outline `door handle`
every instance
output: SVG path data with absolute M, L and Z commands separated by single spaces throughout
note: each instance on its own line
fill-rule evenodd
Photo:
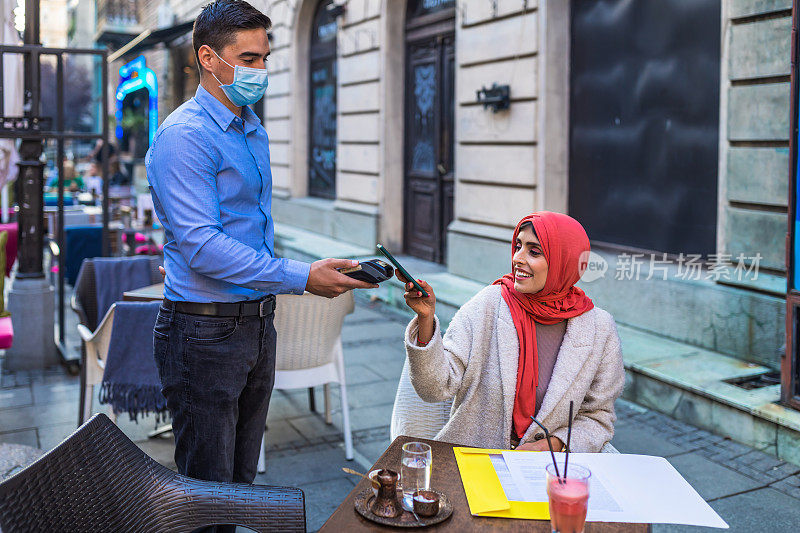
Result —
M 443 175 L 447 173 L 447 169 L 445 167 L 442 163 L 438 163 L 440 164 L 437 164 L 437 168 L 440 174 Z

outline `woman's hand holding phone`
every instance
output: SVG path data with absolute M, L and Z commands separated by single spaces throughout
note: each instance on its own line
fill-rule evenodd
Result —
M 404 296 L 406 303 L 418 316 L 419 327 L 418 336 L 418 342 L 423 345 L 428 343 L 433 336 L 434 328 L 435 298 L 435 294 L 428 283 L 421 279 L 417 280 L 419 284 L 429 295 L 424 297 L 417 289 L 411 281 L 407 279 L 398 271 L 395 272 L 399 280 L 405 283 L 405 291 Z

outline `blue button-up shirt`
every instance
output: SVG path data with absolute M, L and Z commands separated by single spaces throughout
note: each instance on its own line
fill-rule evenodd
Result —
M 155 211 L 165 230 L 164 263 L 166 273 L 164 297 L 174 301 L 209 302 L 229 302 L 260 298 L 267 294 L 288 293 L 303 294 L 310 267 L 307 263 L 274 257 L 274 226 L 271 214 L 271 193 L 272 185 L 267 134 L 254 112 L 246 106 L 242 108 L 242 117 L 237 116 L 199 85 L 195 96 L 170 114 L 157 131 L 145 161 Z

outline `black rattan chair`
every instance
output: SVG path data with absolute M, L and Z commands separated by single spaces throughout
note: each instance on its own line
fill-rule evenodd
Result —
M 31 532 L 188 532 L 200 527 L 218 524 L 235 524 L 259 531 L 304 532 L 305 528 L 304 494 L 298 488 L 201 481 L 182 476 L 159 464 L 141 450 L 104 414 L 97 414 L 63 442 L 22 471 L 0 484 L 0 527 L 4 533 Z

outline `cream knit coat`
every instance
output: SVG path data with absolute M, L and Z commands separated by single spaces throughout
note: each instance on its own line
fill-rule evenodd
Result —
M 424 348 L 417 345 L 418 319 L 414 318 L 408 325 L 405 338 L 411 381 L 417 393 L 424 401 L 438 402 L 453 398 L 450 420 L 437 435 L 436 439 L 459 444 L 488 448 L 510 449 L 512 413 L 515 396 L 519 351 L 518 337 L 509 308 L 502 297 L 500 285 L 491 285 L 482 290 L 456 312 L 443 339 L 437 317 L 433 338 Z M 613 437 L 615 420 L 614 401 L 621 395 L 625 378 L 620 342 L 614 320 L 608 312 L 596 307 L 588 312 L 568 320 L 566 331 L 546 393 L 536 418 L 555 436 L 566 442 L 569 404 L 573 399 L 575 409 L 571 439 L 571 452 L 598 452 Z M 541 429 L 532 422 L 520 443 L 538 440 L 543 437 Z

